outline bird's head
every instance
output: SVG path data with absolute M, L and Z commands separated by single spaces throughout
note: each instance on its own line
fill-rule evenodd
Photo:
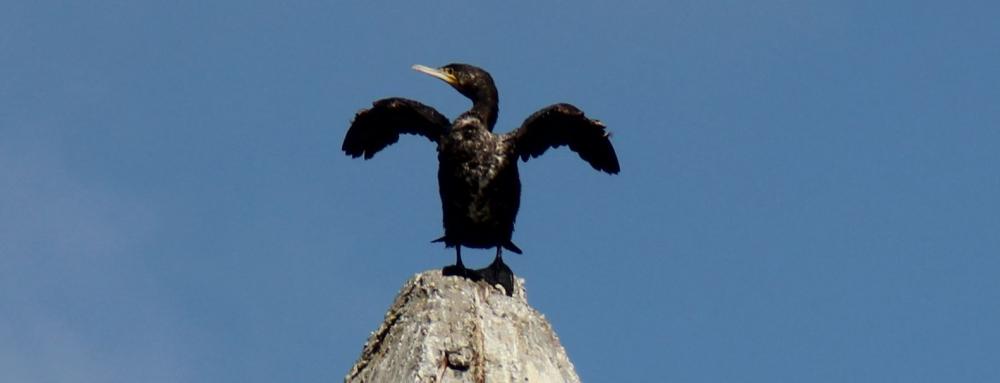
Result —
M 421 65 L 414 65 L 413 69 L 440 79 L 447 83 L 474 102 L 497 102 L 497 91 L 493 80 L 489 73 L 482 69 L 468 64 L 452 63 L 436 69 Z

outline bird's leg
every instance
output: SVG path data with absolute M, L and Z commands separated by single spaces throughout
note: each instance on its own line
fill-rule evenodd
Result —
M 461 257 L 461 247 L 459 244 L 456 248 L 456 264 L 444 267 L 442 270 L 442 275 L 447 276 L 460 276 L 477 282 L 480 279 L 479 274 L 472 270 L 466 268 L 463 263 Z
M 500 246 L 498 246 L 496 256 L 493 262 L 485 268 L 476 271 L 482 278 L 485 281 L 492 286 L 499 284 L 505 289 L 505 295 L 512 296 L 514 287 L 513 272 L 503 261 L 501 254 L 502 250 Z
M 453 265 L 447 266 L 442 269 L 442 274 L 445 276 L 463 276 L 467 273 L 465 271 L 466 269 L 463 264 L 461 257 L 461 246 L 456 246 L 456 263 Z

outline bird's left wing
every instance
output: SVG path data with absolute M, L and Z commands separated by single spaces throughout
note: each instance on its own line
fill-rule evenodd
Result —
M 371 108 L 362 110 L 357 113 L 345 137 L 342 148 L 346 154 L 356 158 L 363 155 L 365 159 L 369 159 L 377 152 L 398 141 L 400 134 L 415 134 L 423 136 L 436 143 L 450 125 L 449 120 L 433 108 L 413 100 L 402 98 L 386 98 L 374 102 Z
M 587 118 L 582 111 L 570 104 L 555 104 L 540 110 L 528 117 L 518 129 L 510 133 L 509 137 L 513 142 L 517 154 L 524 161 L 541 155 L 548 149 L 566 145 L 594 168 L 612 174 L 617 174 L 620 170 L 619 162 L 604 125 L 600 121 Z

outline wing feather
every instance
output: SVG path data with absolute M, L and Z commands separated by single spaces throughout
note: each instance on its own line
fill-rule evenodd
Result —
M 523 161 L 542 155 L 548 149 L 566 145 L 594 168 L 612 174 L 619 174 L 620 166 L 615 151 L 610 141 L 610 135 L 600 121 L 587 118 L 582 111 L 572 105 L 562 103 L 552 105 L 535 112 L 524 121 L 520 128 L 510 133 L 517 153 Z
M 374 102 L 371 108 L 362 110 L 357 113 L 345 137 L 342 148 L 345 153 L 355 158 L 363 155 L 365 159 L 369 159 L 377 152 L 398 141 L 400 134 L 412 134 L 424 136 L 433 142 L 437 142 L 450 125 L 449 120 L 433 108 L 416 101 L 403 98 L 386 98 Z

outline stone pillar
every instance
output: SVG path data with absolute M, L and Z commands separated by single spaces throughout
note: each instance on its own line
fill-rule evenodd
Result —
M 384 322 L 368 339 L 360 357 L 345 378 L 345 382 L 389 383 L 492 382 L 580 382 L 559 340 L 544 316 L 527 304 L 523 279 L 516 278 L 514 296 L 508 297 L 499 288 L 457 277 L 443 277 L 438 269 L 418 274 L 406 282 L 387 313 Z

